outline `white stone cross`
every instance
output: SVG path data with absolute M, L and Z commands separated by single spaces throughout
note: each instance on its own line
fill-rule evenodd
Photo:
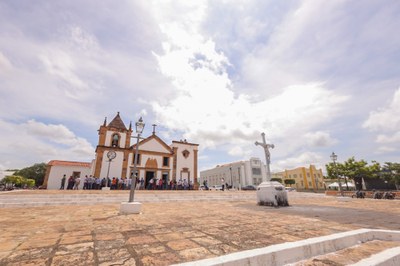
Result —
M 267 181 L 269 181 L 271 180 L 270 163 L 270 153 L 269 148 L 274 148 L 274 144 L 267 144 L 265 138 L 265 134 L 264 132 L 260 135 L 262 135 L 263 142 L 261 143 L 257 141 L 255 143 L 256 147 L 258 145 L 264 148 L 265 155 L 266 159 L 267 173 Z

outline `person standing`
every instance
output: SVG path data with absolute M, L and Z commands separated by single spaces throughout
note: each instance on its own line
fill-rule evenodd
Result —
M 80 179 L 78 175 L 75 179 L 74 190 L 78 190 L 79 189 Z
M 68 178 L 68 183 L 67 190 L 72 190 L 74 186 L 74 182 L 75 184 L 73 176 L 70 176 L 69 180 Z
M 83 188 L 84 190 L 88 189 L 88 185 L 89 181 L 87 174 L 84 179 L 84 183 Z
M 60 190 L 64 190 L 65 189 L 66 175 L 64 174 L 61 180 L 61 183 Z

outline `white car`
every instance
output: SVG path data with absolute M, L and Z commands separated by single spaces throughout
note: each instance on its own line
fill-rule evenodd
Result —
M 222 186 L 220 185 L 214 185 L 208 188 L 211 190 L 222 190 Z

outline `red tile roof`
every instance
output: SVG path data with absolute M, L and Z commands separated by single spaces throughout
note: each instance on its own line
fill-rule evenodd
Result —
M 86 167 L 90 167 L 91 165 L 91 163 L 83 162 L 64 161 L 58 160 L 51 160 L 48 164 L 48 165 L 53 166 L 75 166 Z

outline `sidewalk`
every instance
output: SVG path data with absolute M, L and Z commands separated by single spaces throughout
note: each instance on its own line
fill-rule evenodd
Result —
M 183 198 L 196 198 L 196 200 L 151 202 L 143 203 L 141 215 L 120 215 L 118 203 L 106 204 L 61 205 L 36 207 L 0 208 L 0 265 L 125 265 L 166 265 L 218 256 L 238 251 L 257 248 L 285 242 L 293 241 L 366 227 L 400 230 L 400 206 L 399 201 L 361 199 L 354 199 L 349 202 L 339 202 L 336 198 L 313 194 L 290 192 L 289 197 L 290 208 L 274 208 L 256 205 L 255 201 L 247 199 L 256 192 L 221 192 L 177 191 L 171 194 Z M 74 198 L 76 194 L 87 197 L 88 193 L 82 191 L 73 193 L 54 191 L 35 191 L 36 195 L 57 196 Z M 160 198 L 160 191 L 136 191 L 137 197 Z M 198 200 L 193 194 L 208 197 L 224 194 L 229 200 L 220 199 L 216 201 Z M 7 197 L 16 198 L 30 193 L 23 192 L 7 193 Z M 128 192 L 109 193 L 118 197 L 124 195 L 128 196 Z M 97 196 L 102 191 L 89 193 Z

